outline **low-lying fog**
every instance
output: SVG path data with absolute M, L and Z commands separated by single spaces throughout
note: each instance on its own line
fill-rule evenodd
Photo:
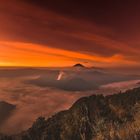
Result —
M 140 75 L 124 74 L 109 71 L 101 69 L 87 68 L 77 68 L 73 67 L 73 68 L 50 69 L 44 68 L 40 69 L 28 68 L 20 69 L 22 68 L 14 68 L 10 69 L 10 68 L 0 69 L 0 100 L 12 105 L 16 105 L 17 108 L 11 109 L 11 113 L 7 113 L 7 116 L 0 121 L 4 121 L 0 125 L 0 132 L 11 134 L 13 133 L 17 133 L 30 127 L 35 119 L 40 116 L 48 117 L 52 115 L 61 110 L 67 109 L 79 98 L 83 96 L 87 96 L 93 94 L 102 94 L 106 95 L 116 93 L 121 90 L 123 91 L 127 89 L 139 86 L 140 79 Z M 9 111 L 5 105 L 0 111 L 1 112 Z M 0 102 L 0 107 L 2 103 Z

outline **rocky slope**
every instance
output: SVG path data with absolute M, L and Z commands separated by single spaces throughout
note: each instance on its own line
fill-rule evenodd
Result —
M 0 140 L 139 140 L 140 138 L 140 88 L 135 88 L 135 89 L 124 92 L 126 93 L 121 93 L 105 97 L 101 95 L 95 95 L 88 97 L 84 97 L 80 99 L 68 110 L 60 112 L 50 118 L 46 120 L 42 117 L 38 118 L 34 123 L 31 128 L 24 132 L 18 135 L 14 136 L 7 137 L 2 135 Z

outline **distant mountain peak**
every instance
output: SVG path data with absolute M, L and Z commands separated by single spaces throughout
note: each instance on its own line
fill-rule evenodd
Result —
M 76 64 L 72 67 L 80 67 L 84 68 L 85 66 L 79 63 Z

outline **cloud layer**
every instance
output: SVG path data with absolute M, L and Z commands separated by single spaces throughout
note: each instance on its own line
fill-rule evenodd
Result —
M 96 71 L 87 69 L 80 72 L 72 69 L 66 70 L 66 74 L 62 79 L 68 80 L 68 82 L 62 88 L 61 81 L 56 83 L 58 74 L 59 74 L 59 70 L 53 69 L 17 69 L 6 69 L 0 70 L 0 100 L 7 102 L 11 104 L 16 105 L 16 109 L 12 113 L 12 115 L 5 116 L 8 118 L 4 124 L 0 126 L 0 132 L 8 133 L 9 134 L 13 133 L 17 133 L 30 127 L 34 121 L 37 117 L 42 116 L 49 117 L 59 111 L 64 110 L 68 108 L 79 98 L 83 96 L 87 96 L 93 94 L 103 94 L 105 95 L 119 92 L 121 90 L 126 88 L 127 89 L 131 87 L 136 86 L 137 81 L 127 82 L 111 85 L 103 86 L 99 89 L 94 91 L 94 83 L 98 83 L 100 85 L 107 83 L 112 82 L 112 80 L 106 81 L 105 77 L 100 77 L 101 73 Z M 82 79 L 90 84 L 93 84 L 90 88 L 85 88 L 85 82 L 77 83 L 77 79 L 75 82 L 75 80 L 79 74 L 81 79 Z M 74 79 L 74 82 L 69 82 L 69 77 L 70 78 Z M 125 76 L 124 80 L 129 80 Z M 27 83 L 28 80 L 33 83 Z M 99 80 L 104 79 L 104 82 Z M 121 78 L 116 81 L 122 80 Z M 32 82 L 34 81 L 37 83 Z

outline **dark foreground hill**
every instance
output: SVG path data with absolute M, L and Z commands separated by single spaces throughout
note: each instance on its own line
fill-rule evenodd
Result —
M 135 88 L 135 89 L 124 92 L 126 93 L 121 93 L 105 97 L 101 95 L 95 95 L 88 97 L 84 97 L 80 99 L 68 110 L 60 112 L 50 118 L 46 120 L 41 117 L 36 120 L 30 129 L 18 135 L 9 137 L 1 136 L 1 140 L 139 140 L 140 138 L 140 88 Z
M 0 125 L 2 125 L 6 119 L 10 116 L 13 110 L 15 110 L 16 106 L 3 101 L 0 101 Z

